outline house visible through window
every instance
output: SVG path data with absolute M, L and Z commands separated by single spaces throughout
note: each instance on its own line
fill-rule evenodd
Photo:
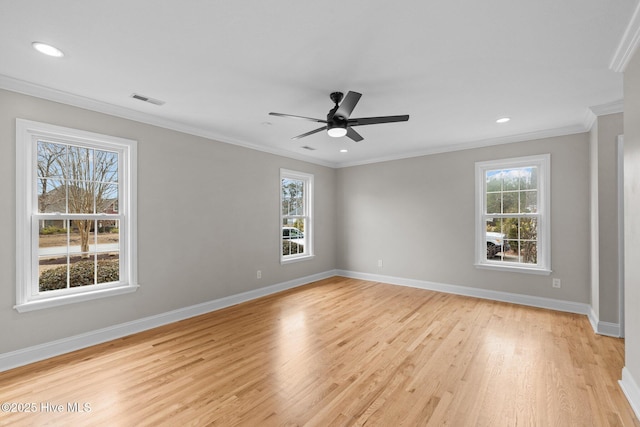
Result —
M 133 258 L 135 243 L 133 236 L 134 219 L 132 162 L 135 158 L 135 141 L 84 132 L 40 123 L 17 120 L 18 178 L 18 215 L 19 221 L 17 245 L 19 259 L 23 267 L 18 275 L 18 295 L 16 309 L 23 311 L 135 290 Z
M 520 158 L 476 163 L 477 207 L 476 264 L 480 266 L 500 268 L 546 274 L 550 273 L 549 217 L 548 213 L 549 199 L 549 155 L 541 155 Z
M 281 190 L 281 261 L 285 262 L 303 259 L 313 256 L 313 240 L 312 207 L 313 175 L 282 169 L 280 174 Z

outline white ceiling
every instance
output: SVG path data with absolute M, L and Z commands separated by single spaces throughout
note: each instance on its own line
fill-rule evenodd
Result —
M 549 135 L 586 131 L 591 123 L 590 107 L 619 102 L 622 98 L 622 74 L 609 68 L 639 0 L 583 0 L 385 1 L 379 0 L 323 1 L 277 0 L 266 1 L 90 0 L 0 0 L 0 86 L 200 135 L 331 166 L 342 166 Z M 347 138 L 332 138 L 322 132 L 294 142 L 291 137 L 319 127 L 317 123 L 270 116 L 271 111 L 324 119 L 331 106 L 330 92 L 351 90 L 364 94 L 351 117 L 411 114 L 408 122 L 357 127 L 365 141 L 357 143 Z M 65 52 L 63 59 L 45 57 L 31 48 L 32 41 L 47 41 Z M 130 98 L 132 92 L 165 101 L 161 107 Z M 505 115 L 512 119 L 501 126 L 494 121 Z

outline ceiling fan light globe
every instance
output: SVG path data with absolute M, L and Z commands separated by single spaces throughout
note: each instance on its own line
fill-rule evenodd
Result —
M 327 131 L 328 135 L 332 137 L 341 137 L 346 136 L 347 132 L 346 128 L 338 127 L 332 127 L 334 128 L 329 128 Z

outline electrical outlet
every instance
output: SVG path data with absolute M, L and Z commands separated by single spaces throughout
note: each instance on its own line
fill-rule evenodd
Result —
M 561 280 L 559 278 L 555 278 L 552 280 L 552 284 L 553 288 L 561 288 Z
M 261 270 L 257 270 L 257 279 L 261 279 L 262 278 L 262 274 Z
M 380 268 L 384 267 L 383 266 L 383 260 L 381 259 L 379 259 L 377 265 Z

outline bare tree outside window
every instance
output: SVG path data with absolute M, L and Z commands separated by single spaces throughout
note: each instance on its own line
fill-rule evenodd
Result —
M 95 215 L 118 213 L 118 153 L 104 150 L 45 141 L 39 141 L 37 147 L 38 213 L 65 214 L 65 219 L 61 220 L 55 216 L 40 221 L 41 234 L 40 241 L 41 251 L 49 257 L 40 261 L 44 265 L 67 265 L 67 280 L 60 279 L 60 283 L 66 282 L 67 286 L 81 286 L 117 280 L 117 274 L 113 272 L 105 276 L 100 270 L 102 264 L 97 262 L 99 258 L 117 257 L 117 249 L 107 251 L 104 245 L 99 245 L 98 232 L 117 230 L 117 220 Z M 93 261 L 88 268 L 94 270 L 88 279 L 74 279 L 70 267 L 76 258 Z M 67 240 L 58 239 L 54 243 L 48 244 L 45 239 L 51 240 L 50 234 L 59 234 Z M 117 243 L 119 237 L 115 234 L 108 239 Z M 51 248 L 42 248 L 51 245 L 58 245 Z M 117 265 L 110 270 L 117 271 Z M 79 250 L 72 249 L 79 246 Z

